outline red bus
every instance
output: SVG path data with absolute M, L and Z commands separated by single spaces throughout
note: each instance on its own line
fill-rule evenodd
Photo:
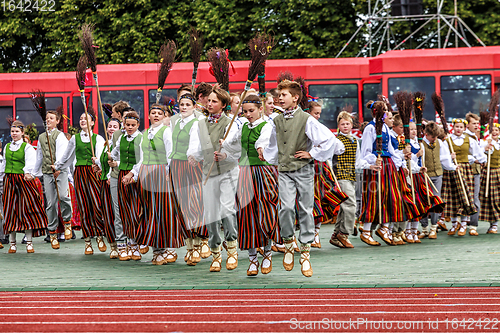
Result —
M 368 100 L 376 98 L 379 93 L 386 95 L 393 101 L 392 96 L 397 90 L 424 91 L 428 97 L 424 110 L 424 118 L 434 119 L 434 112 L 430 98 L 431 92 L 441 92 L 446 105 L 447 118 L 462 116 L 469 111 L 478 112 L 481 104 L 487 106 L 490 98 L 500 82 L 500 47 L 485 47 L 391 51 L 373 58 L 269 60 L 266 64 L 267 90 L 276 87 L 276 78 L 279 72 L 289 70 L 296 76 L 303 76 L 309 85 L 310 95 L 323 99 L 324 105 L 321 121 L 330 128 L 336 128 L 336 115 L 345 105 L 352 105 L 362 119 L 371 120 L 370 112 L 364 106 Z M 43 131 L 41 122 L 29 99 L 29 94 L 34 88 L 46 91 L 47 107 L 53 109 L 62 104 L 71 125 L 77 126 L 79 117 L 83 111 L 74 72 L 52 72 L 48 73 L 12 73 L 0 74 L 0 114 L 4 117 L 11 115 L 27 124 L 36 123 L 39 131 Z M 142 127 L 149 125 L 146 109 L 155 100 L 157 79 L 157 64 L 126 64 L 122 65 L 98 65 L 99 85 L 103 103 L 113 103 L 119 100 L 127 101 L 143 116 Z M 192 63 L 175 63 L 166 83 L 162 95 L 173 97 L 180 84 L 191 82 Z M 247 77 L 248 61 L 234 61 L 236 72 L 230 79 L 230 91 L 242 91 Z M 214 77 L 208 73 L 209 63 L 199 63 L 198 82 L 216 83 Z M 97 108 L 96 88 L 89 72 L 86 93 L 90 104 Z M 8 126 L 5 121 L 0 121 L 0 140 L 4 142 L 9 135 Z M 101 133 L 102 126 L 98 126 Z

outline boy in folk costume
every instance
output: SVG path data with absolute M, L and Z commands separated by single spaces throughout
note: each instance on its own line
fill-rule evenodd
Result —
M 314 240 L 315 225 L 313 216 L 314 194 L 314 167 L 313 160 L 325 161 L 333 156 L 334 142 L 333 134 L 297 105 L 302 95 L 301 87 L 297 82 L 285 80 L 278 85 L 280 93 L 279 101 L 285 112 L 274 119 L 273 128 L 269 145 L 264 151 L 264 157 L 269 163 L 278 165 L 279 177 L 279 194 L 281 202 L 279 213 L 280 232 L 285 244 L 285 253 L 283 261 L 283 265 L 286 270 L 292 270 L 294 265 L 294 244 L 293 239 L 295 230 L 296 204 L 297 198 L 298 212 L 298 223 L 300 227 L 300 232 L 299 236 L 301 256 L 300 261 L 302 274 L 307 277 L 312 276 L 313 272 L 310 261 L 310 252 L 311 244 Z
M 72 237 L 71 223 L 72 213 L 71 200 L 69 196 L 68 167 L 59 172 L 53 172 L 51 165 L 60 161 L 68 145 L 68 140 L 64 134 L 57 129 L 57 125 L 61 120 L 61 114 L 56 111 L 51 110 L 46 112 L 46 121 L 47 131 L 40 135 L 38 140 L 35 169 L 35 174 L 43 173 L 43 178 L 44 190 L 47 202 L 46 209 L 47 218 L 49 222 L 48 228 L 50 235 L 50 240 L 52 248 L 59 249 L 59 242 L 57 236 L 57 231 L 59 223 L 58 206 L 60 207 L 64 226 L 64 234 L 66 241 Z
M 441 197 L 441 192 L 443 181 L 443 170 L 453 171 L 457 169 L 452 160 L 456 155 L 449 152 L 448 144 L 445 143 L 438 138 L 442 130 L 435 122 L 430 121 L 425 125 L 423 143 L 424 150 L 422 158 L 425 162 L 426 172 L 429 177 L 429 182 L 432 182 L 433 186 L 429 184 L 434 196 Z M 441 214 L 434 212 L 430 212 L 431 224 L 430 229 L 428 225 L 428 218 L 424 217 L 420 222 L 422 229 L 422 235 L 428 235 L 429 239 L 437 239 L 437 224 Z
M 477 229 L 479 219 L 480 205 L 479 194 L 480 190 L 481 178 L 481 166 L 477 156 L 473 155 L 475 159 L 471 166 L 473 174 L 474 182 L 474 204 L 476 205 L 477 213 L 473 214 L 470 218 L 469 227 L 470 225 L 469 234 L 472 236 L 478 236 Z M 466 116 L 467 125 L 464 134 L 469 137 L 470 140 L 475 140 L 479 145 L 479 138 L 477 135 L 480 126 L 479 121 L 480 120 L 479 116 L 473 113 L 469 112 Z
M 481 209 L 479 215 L 479 220 L 490 223 L 490 226 L 487 232 L 489 234 L 496 234 L 498 231 L 498 222 L 500 219 L 500 139 L 500 124 L 494 122 L 492 127 L 490 130 L 490 139 L 482 141 L 482 146 L 486 154 L 490 154 L 489 184 L 487 178 L 488 169 L 486 165 L 482 166 L 480 196 L 481 204 Z M 488 185 L 488 195 L 486 198 L 486 189 Z
M 209 114 L 208 117 L 198 122 L 198 143 L 193 145 L 186 153 L 191 163 L 203 160 L 203 170 L 205 183 L 203 190 L 204 217 L 209 235 L 209 244 L 212 254 L 211 272 L 220 272 L 222 263 L 221 252 L 222 239 L 220 236 L 221 222 L 224 229 L 224 237 L 227 244 L 227 252 L 226 269 L 231 270 L 235 269 L 238 264 L 237 241 L 238 236 L 235 205 L 235 197 L 239 173 L 238 160 L 240 153 L 240 147 L 223 148 L 218 152 L 220 143 L 228 129 L 231 120 L 222 112 L 230 105 L 230 97 L 228 92 L 219 88 L 214 88 L 208 99 L 207 110 Z M 238 131 L 237 126 L 232 126 L 226 140 L 230 140 Z M 207 178 L 212 163 L 214 163 L 210 176 Z
M 0 178 L 3 178 L 3 207 L 4 219 L 3 230 L 5 234 L 9 234 L 10 246 L 8 253 L 16 253 L 17 249 L 16 242 L 16 232 L 24 232 L 26 236 L 26 247 L 27 253 L 34 253 L 32 237 L 42 235 L 42 230 L 46 228 L 48 223 L 41 199 L 41 197 L 37 190 L 34 180 L 34 170 L 36 158 L 36 153 L 33 147 L 29 144 L 25 143 L 23 139 L 24 133 L 24 124 L 19 121 L 13 121 L 11 125 L 11 132 L 12 142 L 6 145 L 3 152 L 3 159 L 0 165 Z
M 209 95 L 212 93 L 213 89 L 212 85 L 211 85 L 207 83 L 203 82 L 198 85 L 198 86 L 195 91 L 195 97 L 197 102 L 196 107 L 196 111 L 202 114 L 207 115 L 207 111 L 208 99 Z
M 478 159 L 480 163 L 486 162 L 486 157 L 475 140 L 464 134 L 468 122 L 463 119 L 453 119 L 453 133 L 450 135 L 451 139 L 451 145 L 450 150 L 455 152 L 456 156 L 457 167 L 457 171 L 444 171 L 442 197 L 446 204 L 443 216 L 451 216 L 452 226 L 447 235 L 454 235 L 458 231 L 458 236 L 464 236 L 466 233 L 467 224 L 470 220 L 470 216 L 477 212 L 474 202 L 474 183 L 472 169 L 471 165 Z M 461 224 L 459 228 L 458 224 L 458 217 L 461 216 Z M 463 181 L 463 188 L 460 179 L 460 173 Z M 465 196 L 466 194 L 468 198 L 468 204 Z M 476 228 L 472 226 L 471 229 Z
M 238 239 L 241 250 L 248 250 L 250 263 L 247 273 L 248 276 L 253 276 L 258 274 L 259 263 L 257 259 L 257 248 L 264 247 L 261 271 L 264 275 L 270 273 L 272 269 L 272 240 L 279 241 L 278 228 L 278 173 L 276 167 L 271 165 L 264 160 L 262 152 L 268 145 L 272 129 L 272 125 L 263 120 L 261 114 L 263 110 L 262 103 L 258 96 L 250 95 L 242 102 L 243 112 L 248 122 L 244 124 L 231 141 L 225 141 L 223 147 L 228 144 L 241 146 L 240 170 L 237 195 L 238 219 Z
M 348 196 L 347 200 L 341 203 L 335 226 L 334 232 L 330 239 L 330 243 L 335 246 L 342 248 L 352 248 L 354 247 L 347 237 L 354 232 L 354 226 L 356 218 L 356 193 L 355 189 L 356 185 L 356 171 L 355 169 L 356 157 L 359 150 L 358 145 L 358 141 L 356 137 L 352 135 L 353 121 L 351 114 L 346 111 L 341 111 L 337 118 L 338 132 L 337 138 L 343 143 L 345 150 L 342 154 L 334 157 L 334 167 L 338 182 L 343 192 Z

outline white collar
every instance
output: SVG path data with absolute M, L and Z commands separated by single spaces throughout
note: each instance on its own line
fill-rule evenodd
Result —
M 183 119 L 181 115 L 180 119 L 181 117 L 180 121 L 184 122 L 182 123 L 187 123 L 193 119 L 195 118 L 195 116 L 194 112 L 189 116 L 184 118 Z
M 16 141 L 12 141 L 11 144 L 16 145 L 21 145 L 24 141 L 22 138 Z
M 86 136 L 87 137 L 88 136 L 88 132 L 83 130 L 81 130 L 80 135 L 82 136 Z M 93 135 L 93 132 L 89 133 L 92 135 Z
M 137 130 L 131 135 L 130 136 L 131 138 L 135 138 L 136 136 L 140 134 L 141 133 Z M 125 131 L 124 135 L 127 137 L 129 137 L 129 136 Z
M 453 133 L 452 132 L 451 137 L 453 140 L 461 138 L 459 139 L 465 139 L 465 135 L 463 134 L 460 136 L 458 136 Z
M 465 133 L 466 133 L 474 138 L 476 138 L 477 140 L 476 134 L 471 131 L 467 128 L 465 131 Z
M 248 122 L 247 124 L 248 128 L 250 128 L 251 129 L 256 127 L 263 122 L 264 122 L 264 119 L 260 118 L 258 119 L 252 123 Z

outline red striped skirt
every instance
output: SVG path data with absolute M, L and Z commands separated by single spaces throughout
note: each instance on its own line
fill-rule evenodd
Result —
M 266 246 L 269 239 L 276 241 L 280 240 L 278 224 L 278 205 L 279 201 L 278 188 L 278 172 L 276 166 L 242 166 L 240 169 L 236 201 L 238 222 L 238 242 L 242 250 Z
M 426 187 L 425 182 L 425 175 L 421 173 L 413 174 L 413 181 L 415 196 L 415 203 L 422 217 L 430 212 L 435 213 L 440 213 L 444 210 L 445 205 L 442 199 L 438 196 L 434 195 L 432 190 Z M 429 193 L 430 205 L 427 199 L 427 193 Z
M 326 162 L 321 162 L 314 160 L 315 170 L 314 183 L 315 189 L 314 198 L 313 215 L 316 222 L 317 223 L 325 221 L 331 218 L 335 215 L 335 209 L 343 202 L 348 199 L 347 195 L 336 187 L 334 178 L 328 165 Z
M 136 241 L 140 244 L 147 245 L 158 248 L 178 248 L 184 246 L 184 240 L 187 236 L 186 227 L 178 204 L 172 188 L 172 184 L 165 165 L 142 165 L 140 170 L 138 183 L 144 215 Z
M 72 219 L 71 221 L 72 229 L 76 230 L 80 230 L 81 228 L 81 218 L 77 203 L 76 196 L 76 192 L 74 187 L 73 184 L 69 183 L 69 190 L 71 199 L 72 211 Z
M 104 233 L 109 243 L 114 243 L 116 240 L 116 236 L 114 224 L 114 217 L 113 204 L 110 190 L 110 186 L 106 180 L 100 180 L 101 189 L 100 194 L 104 224 Z
M 381 186 L 381 201 L 382 223 L 397 222 L 404 222 L 416 216 L 417 208 L 412 202 L 410 189 L 407 182 L 402 178 L 404 170 L 398 171 L 391 157 L 382 157 Z M 362 209 L 362 213 L 359 218 L 362 222 L 371 223 L 379 223 L 378 184 L 378 173 L 371 170 L 364 170 L 363 176 Z
M 75 168 L 74 177 L 76 198 L 82 221 L 82 232 L 84 238 L 104 235 L 104 227 L 102 215 L 100 196 L 100 185 L 96 175 L 93 171 L 91 166 L 76 166 Z
M 203 214 L 203 175 L 200 162 L 196 167 L 192 167 L 188 161 L 173 159 L 171 162 L 169 171 L 174 191 L 178 204 L 179 204 L 189 237 L 192 238 L 199 236 L 202 238 L 208 238 L 208 231 L 204 223 Z
M 39 236 L 45 233 L 45 229 L 48 223 L 47 218 L 35 180 L 27 181 L 24 178 L 24 174 L 5 174 L 4 181 L 3 203 L 4 221 L 3 230 L 5 235 L 12 232 L 22 232 L 28 230 L 33 230 L 33 236 Z
M 477 212 L 474 202 L 474 181 L 472 169 L 469 163 L 459 163 L 460 167 L 460 172 L 464 181 L 465 193 L 467 193 L 469 201 L 469 206 L 467 205 L 464 192 L 462 188 L 458 174 L 456 171 L 444 171 L 443 176 L 443 182 L 441 194 L 443 200 L 446 204 L 443 215 L 445 217 L 470 216 Z
M 143 209 L 141 199 L 140 191 L 138 183 L 133 182 L 128 185 L 124 185 L 122 181 L 123 177 L 131 171 L 120 170 L 118 178 L 118 187 L 119 209 L 120 216 L 123 226 L 124 233 L 128 238 L 136 240 L 136 237 L 139 231 L 139 228 L 143 218 Z M 147 245 L 142 243 L 138 243 L 142 245 Z
M 482 167 L 481 178 L 480 193 L 479 195 L 480 203 L 479 220 L 482 221 L 491 223 L 500 221 L 500 168 L 490 168 L 490 179 L 489 186 L 488 197 L 485 197 L 486 193 L 487 167 Z

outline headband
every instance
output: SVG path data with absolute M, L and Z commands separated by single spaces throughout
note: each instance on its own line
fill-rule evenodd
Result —
M 111 118 L 110 120 L 109 118 L 108 125 L 109 123 L 109 122 L 114 121 L 118 122 L 121 126 L 121 121 L 119 119 L 115 118 Z
M 260 100 L 256 101 L 245 100 L 241 103 L 244 104 L 262 104 Z
M 498 123 L 493 123 L 493 126 L 497 128 L 500 128 L 500 124 Z
M 183 95 L 179 98 L 179 102 L 182 99 L 188 99 L 192 101 L 194 105 L 196 105 L 196 101 L 193 97 L 186 94 L 184 95 Z
M 456 124 L 457 123 L 462 123 L 466 125 L 468 124 L 468 121 L 464 119 L 460 118 L 453 118 L 452 123 Z
M 373 101 L 369 107 L 371 109 L 372 109 L 375 103 L 375 101 Z
M 18 128 L 24 131 L 24 126 L 20 125 L 12 125 L 11 128 L 13 127 L 14 128 Z
M 151 113 L 152 110 L 156 110 L 154 109 L 158 110 L 163 111 L 161 112 L 165 113 L 165 110 L 159 107 L 155 106 L 156 107 L 152 107 L 150 110 Z
M 138 117 L 132 116 L 128 116 L 128 115 L 123 118 L 125 122 L 126 119 L 137 120 L 135 121 L 140 122 L 140 119 Z

